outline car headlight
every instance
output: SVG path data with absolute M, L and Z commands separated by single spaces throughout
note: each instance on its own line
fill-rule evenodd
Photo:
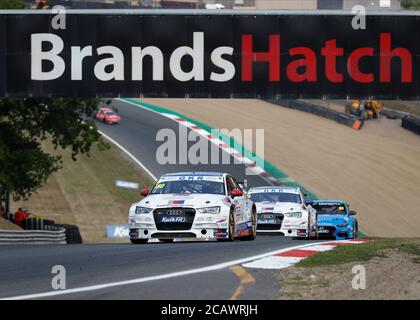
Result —
M 218 214 L 220 211 L 220 206 L 212 206 L 214 207 L 210 207 L 198 208 L 197 211 L 201 213 L 208 214 Z
M 302 217 L 302 213 L 300 212 L 291 212 L 289 213 L 285 213 L 285 216 L 289 218 L 300 218 Z
M 344 223 L 338 224 L 337 226 L 341 228 L 346 227 L 348 226 L 348 222 L 346 222 Z
M 154 209 L 145 207 L 137 206 L 135 210 L 135 213 L 138 214 L 145 214 L 149 213 Z

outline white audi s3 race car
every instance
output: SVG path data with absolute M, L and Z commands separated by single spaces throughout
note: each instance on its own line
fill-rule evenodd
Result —
M 222 241 L 232 241 L 238 238 L 245 240 L 254 240 L 256 236 L 257 217 L 255 204 L 247 198 L 237 182 L 231 175 L 224 173 L 202 172 L 172 173 L 163 175 L 156 183 L 151 190 L 144 189 L 140 192 L 145 198 L 131 206 L 129 212 L 130 241 L 135 244 L 146 243 L 150 239 L 158 239 L 165 242 L 170 242 L 178 238 L 215 239 Z
M 310 205 L 306 206 L 304 196 L 299 187 L 282 186 L 276 187 L 268 186 L 266 187 L 259 187 L 251 188 L 248 192 L 248 198 L 256 204 L 257 212 L 257 229 L 258 233 L 277 233 L 286 236 L 308 238 L 317 237 L 317 212 Z

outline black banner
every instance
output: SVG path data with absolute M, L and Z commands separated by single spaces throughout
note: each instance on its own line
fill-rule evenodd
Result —
M 415 15 L 367 15 L 365 29 L 354 29 L 352 23 L 354 16 L 342 14 L 267 14 L 251 12 L 247 14 L 211 14 L 201 10 L 198 14 L 170 14 L 161 9 L 160 15 L 155 11 L 140 11 L 89 13 L 68 12 L 65 16 L 65 29 L 54 29 L 54 15 L 50 13 L 0 13 L 0 97 L 63 96 L 84 97 L 88 96 L 111 97 L 171 97 L 262 98 L 349 98 L 420 99 L 419 81 L 420 21 Z

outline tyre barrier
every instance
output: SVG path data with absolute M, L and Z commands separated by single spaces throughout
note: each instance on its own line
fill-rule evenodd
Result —
M 364 124 L 364 120 L 351 115 L 345 114 L 325 107 L 298 100 L 269 99 L 268 102 L 281 106 L 306 112 L 310 113 L 332 120 L 336 121 L 336 122 L 347 126 L 352 128 L 356 130 L 360 130 Z
M 411 116 L 407 116 L 402 119 L 402 127 L 415 133 L 419 135 L 420 135 L 420 118 Z
M 83 242 L 83 240 L 79 229 L 78 226 L 74 225 L 66 224 L 55 224 L 55 226 L 65 229 L 66 239 L 68 244 L 82 244 Z
M 77 225 L 63 224 L 57 224 L 52 220 L 36 218 L 28 218 L 23 221 L 22 227 L 24 230 L 20 232 L 33 232 L 41 231 L 54 232 L 63 231 L 65 236 L 64 241 L 68 244 L 79 244 L 84 243 L 79 229 Z M 10 214 L 6 217 L 9 221 L 14 222 L 14 218 L 12 214 Z M 14 240 L 14 242 L 18 242 L 18 240 Z M 4 232 L 1 229 L 0 232 Z
M 17 230 L 19 231 L 11 230 L 0 230 L 0 244 L 66 244 L 66 231 L 64 228 L 60 228 L 56 231 L 40 230 Z

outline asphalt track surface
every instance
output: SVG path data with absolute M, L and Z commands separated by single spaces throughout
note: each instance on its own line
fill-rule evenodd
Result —
M 309 242 L 281 237 L 260 235 L 255 241 L 237 241 L 232 243 L 204 242 L 155 243 L 144 245 L 118 244 L 96 244 L 59 246 L 55 245 L 35 246 L 0 246 L 0 298 L 16 297 L 58 299 L 231 299 L 242 280 L 230 270 L 231 263 L 222 268 L 207 268 L 212 266 L 305 244 Z M 156 160 L 156 150 L 162 142 L 156 141 L 156 132 L 164 127 L 178 132 L 178 124 L 160 115 L 121 101 L 113 101 L 122 117 L 122 125 L 112 126 L 99 124 L 100 130 L 112 138 L 138 159 L 157 177 L 167 172 L 178 171 L 221 171 L 230 173 L 240 180 L 245 178 L 245 168 L 242 164 L 208 165 L 175 164 L 159 165 Z M 275 299 L 278 291 L 279 285 L 274 273 L 264 270 L 247 270 L 255 280 L 254 284 L 247 286 L 237 298 L 242 299 Z M 56 265 L 63 265 L 66 271 L 66 289 L 74 290 L 70 292 L 60 292 L 52 290 L 52 268 Z M 257 176 L 247 176 L 248 186 L 267 185 L 267 181 Z M 141 280 L 121 284 L 115 283 L 134 279 Z M 107 287 L 94 287 L 103 284 L 112 284 Z M 178 272 L 186 272 L 177 276 L 170 275 Z M 37 296 L 32 294 L 54 292 Z

